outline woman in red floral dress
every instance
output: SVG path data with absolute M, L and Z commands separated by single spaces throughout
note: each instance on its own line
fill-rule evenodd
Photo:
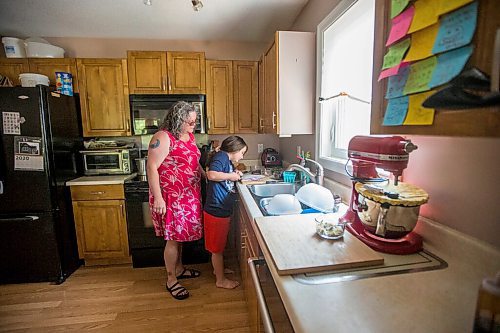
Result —
M 202 236 L 200 177 L 204 172 L 199 163 L 200 152 L 196 145 L 193 133 L 195 127 L 197 114 L 195 109 L 189 104 L 185 102 L 177 102 L 169 110 L 159 131 L 154 134 L 149 144 L 147 170 L 150 193 L 149 202 L 156 236 L 162 237 L 167 241 L 165 246 L 164 257 L 167 274 L 166 288 L 175 299 L 184 299 L 189 296 L 189 292 L 179 284 L 178 279 L 198 277 L 201 273 L 197 270 L 184 268 L 181 259 L 181 242 L 199 240 Z

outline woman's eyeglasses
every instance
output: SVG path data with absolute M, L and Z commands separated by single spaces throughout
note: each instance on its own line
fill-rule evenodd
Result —
M 184 122 L 190 126 L 195 126 L 196 124 L 196 120 L 194 121 L 190 121 L 192 122 L 186 121 Z

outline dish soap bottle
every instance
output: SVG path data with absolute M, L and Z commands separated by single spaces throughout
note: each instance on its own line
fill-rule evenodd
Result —
M 495 278 L 485 278 L 482 282 L 479 290 L 474 323 L 473 333 L 500 332 L 500 271 L 497 273 Z

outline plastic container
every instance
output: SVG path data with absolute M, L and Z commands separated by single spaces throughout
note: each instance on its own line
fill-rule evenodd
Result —
M 328 213 L 336 210 L 336 206 L 334 197 L 332 193 L 326 188 L 314 183 L 310 183 L 303 186 L 297 191 L 296 196 L 299 201 L 305 205 L 312 208 L 324 213 Z
M 284 182 L 293 183 L 294 183 L 296 177 L 296 173 L 293 171 L 284 171 L 283 174 L 283 178 Z
M 285 215 L 300 214 L 302 211 L 302 207 L 300 203 L 294 195 L 290 194 L 278 194 L 271 198 L 265 198 L 261 199 L 261 206 L 266 210 L 268 214 L 273 215 Z
M 479 290 L 476 308 L 475 318 L 473 330 L 473 333 L 500 332 L 500 272 L 497 273 L 495 278 L 487 278 L 483 279 Z
M 24 41 L 20 39 L 12 37 L 2 37 L 2 42 L 4 46 L 5 53 L 7 58 L 25 58 L 26 56 L 26 52 L 25 48 Z
M 28 57 L 51 58 L 63 58 L 65 50 L 57 46 L 52 45 L 44 43 L 34 42 L 26 42 L 26 53 Z
M 24 73 L 19 75 L 20 82 L 22 87 L 34 87 L 38 84 L 49 86 L 49 79 L 47 76 L 39 74 L 31 73 Z

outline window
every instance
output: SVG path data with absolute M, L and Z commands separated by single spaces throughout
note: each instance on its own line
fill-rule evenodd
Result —
M 316 151 L 320 162 L 325 168 L 338 172 L 343 172 L 347 157 L 347 149 L 349 141 L 355 135 L 370 135 L 370 123 L 372 84 L 374 30 L 375 12 L 374 0 L 342 0 L 339 4 L 317 27 L 317 95 L 325 100 L 317 103 L 316 112 Z

